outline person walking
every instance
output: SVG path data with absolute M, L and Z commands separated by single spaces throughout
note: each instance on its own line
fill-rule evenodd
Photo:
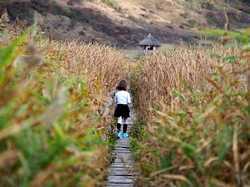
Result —
M 117 121 L 117 134 L 118 138 L 128 138 L 127 128 L 128 124 L 127 125 L 127 120 L 130 116 L 130 113 L 129 104 L 131 104 L 131 98 L 129 93 L 127 90 L 127 81 L 125 80 L 121 80 L 116 88 L 117 92 L 116 91 L 114 99 L 116 105 L 114 115 L 118 120 Z M 122 125 L 123 125 L 123 129 L 121 130 Z

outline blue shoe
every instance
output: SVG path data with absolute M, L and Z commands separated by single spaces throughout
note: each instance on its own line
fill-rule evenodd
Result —
M 128 138 L 128 133 L 126 132 L 127 133 L 123 133 L 123 138 Z
M 118 138 L 122 139 L 123 138 L 123 134 L 120 130 L 117 136 L 118 136 Z

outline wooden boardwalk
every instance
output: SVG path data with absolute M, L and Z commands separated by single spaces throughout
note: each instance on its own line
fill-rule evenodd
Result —
M 129 138 L 125 138 L 127 139 L 118 139 L 112 154 L 113 162 L 112 162 L 108 171 L 107 186 L 108 187 L 131 187 L 135 186 L 136 174 L 135 170 L 134 169 L 134 162 L 132 154 L 129 148 Z M 131 118 L 129 119 L 128 128 L 128 133 L 135 120 L 135 117 L 133 109 L 130 114 Z

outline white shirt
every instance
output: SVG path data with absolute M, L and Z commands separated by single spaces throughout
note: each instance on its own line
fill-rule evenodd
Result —
M 126 104 L 131 104 L 131 98 L 129 92 L 121 90 L 122 91 L 117 91 L 115 94 L 115 103 L 118 104 L 123 104 L 128 105 Z

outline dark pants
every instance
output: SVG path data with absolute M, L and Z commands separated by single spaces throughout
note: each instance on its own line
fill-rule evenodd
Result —
M 128 105 L 118 104 L 116 107 L 114 114 L 114 116 L 118 118 L 118 117 L 122 117 L 124 121 L 125 120 L 129 117 L 129 115 L 130 111 Z M 126 133 L 127 131 L 127 124 L 123 124 L 123 132 Z M 117 123 L 117 130 L 120 131 L 121 129 L 121 124 L 119 123 Z

